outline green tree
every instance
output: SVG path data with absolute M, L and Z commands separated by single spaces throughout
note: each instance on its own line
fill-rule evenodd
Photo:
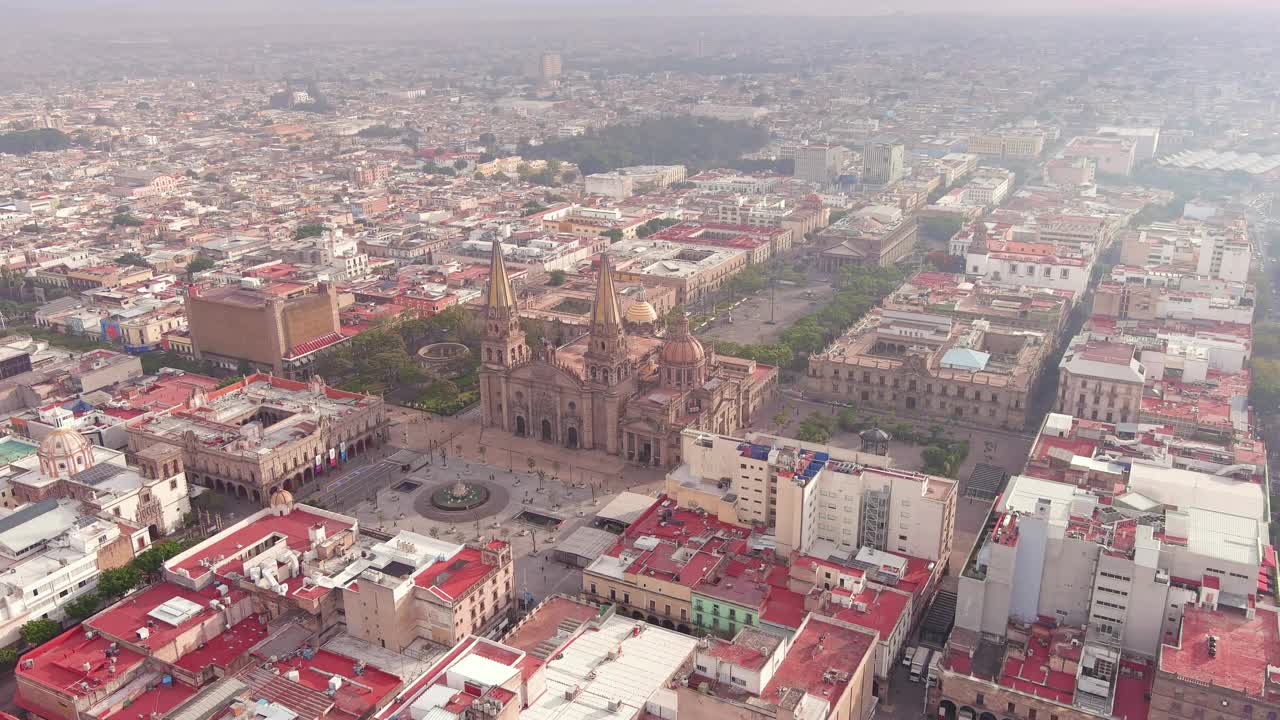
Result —
M 612 228 L 601 233 L 602 236 L 608 238 L 612 244 L 618 242 L 623 238 L 623 231 L 616 228 Z
M 120 227 L 136 227 L 144 225 L 144 221 L 129 213 L 118 213 L 112 216 L 111 228 Z
M 576 182 L 578 175 L 575 171 L 570 170 L 563 172 L 560 176 L 560 180 L 562 184 L 570 184 Z
M 548 284 L 552 286 L 559 286 L 565 284 L 567 277 L 567 273 L 563 270 L 556 269 L 558 270 L 552 270 L 549 274 Z
M 637 122 L 624 122 L 589 131 L 581 136 L 551 140 L 536 147 L 522 148 L 522 155 L 531 159 L 562 160 L 574 163 L 583 174 L 597 173 L 624 166 L 650 163 L 665 164 L 681 163 L 695 170 L 729 166 L 745 153 L 756 151 L 769 140 L 767 129 L 746 123 L 727 122 L 685 115 L 641 119 Z M 552 175 L 559 175 L 558 168 L 550 168 Z
M 400 128 L 395 128 L 384 125 L 375 125 L 363 129 L 357 132 L 357 136 L 362 138 L 377 139 L 387 139 L 400 137 L 405 131 Z
M 845 407 L 840 410 L 837 416 L 837 422 L 840 429 L 846 432 L 855 432 L 860 428 L 861 422 L 855 410 L 852 408 Z
M 144 267 L 150 266 L 145 259 L 138 253 L 134 252 L 129 252 L 115 258 L 115 263 L 121 265 L 126 265 Z
M 207 256 L 199 255 L 191 260 L 186 267 L 186 272 L 189 278 L 194 277 L 196 274 L 215 267 L 215 261 Z
M 136 568 L 129 565 L 117 568 L 109 569 L 102 572 L 98 582 L 98 591 L 103 597 L 108 599 L 123 596 L 142 582 L 141 572 Z
M 923 239 L 935 242 L 946 243 L 960 230 L 962 223 L 959 216 L 947 214 L 945 215 L 935 215 L 923 218 L 919 223 L 919 232 Z
M 171 540 L 166 540 L 154 543 L 146 550 L 135 557 L 132 564 L 139 572 L 148 577 L 155 577 L 159 575 L 164 563 L 182 552 L 184 548 L 182 544 Z
M 802 420 L 797 431 L 796 438 L 802 441 L 825 444 L 830 441 L 832 433 L 832 418 L 815 411 Z
M 458 171 L 465 169 L 469 164 L 467 160 L 460 158 L 453 163 L 453 168 Z
M 54 129 L 41 128 L 0 133 L 0 154 L 26 155 L 35 152 L 56 151 L 69 148 L 72 144 L 71 138 L 61 131 Z
M 19 654 L 17 648 L 11 646 L 9 647 L 0 648 L 0 668 L 6 669 L 10 669 L 16 665 L 19 659 Z
M 293 235 L 294 239 L 302 239 L 321 236 L 324 232 L 325 228 L 323 224 L 303 224 L 296 228 Z
M 100 605 L 100 598 L 97 592 L 90 591 L 81 596 L 75 600 L 67 604 L 64 609 L 69 617 L 74 620 L 82 621 L 92 616 L 98 609 Z
M 637 229 L 637 237 L 647 237 L 658 231 L 679 223 L 679 220 L 667 218 L 655 218 L 644 223 L 641 227 Z
M 27 644 L 33 647 L 41 645 L 51 640 L 62 632 L 61 624 L 56 621 L 48 619 L 37 619 L 28 622 L 20 627 L 20 636 Z
M 496 136 L 490 132 L 484 132 L 477 137 L 480 144 L 486 147 L 494 147 L 497 143 Z
M 925 448 L 922 452 L 922 458 L 924 465 L 924 472 L 936 475 L 945 475 L 947 472 L 948 456 L 946 450 L 939 446 L 934 445 Z

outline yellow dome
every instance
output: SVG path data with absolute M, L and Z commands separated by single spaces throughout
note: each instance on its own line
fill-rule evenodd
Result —
M 281 489 L 277 491 L 271 496 L 270 503 L 271 507 L 275 507 L 292 505 L 294 503 L 294 499 L 292 495 L 289 491 Z
M 627 310 L 625 314 L 625 319 L 629 322 L 637 324 L 644 324 L 656 322 L 658 318 L 657 312 L 651 304 L 646 301 L 641 300 L 631 305 Z

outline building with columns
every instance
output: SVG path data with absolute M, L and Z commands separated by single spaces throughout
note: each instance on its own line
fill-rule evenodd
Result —
M 278 490 L 293 491 L 312 487 L 322 473 L 334 472 L 347 461 L 385 443 L 388 420 L 382 398 L 330 388 L 316 375 L 306 383 L 258 373 L 231 385 L 208 392 L 197 390 L 186 403 L 132 420 L 127 428 L 129 453 L 140 458 L 164 456 L 158 445 L 180 454 L 187 478 L 198 485 L 265 504 Z
M 529 349 L 519 323 L 520 307 L 511 286 L 499 246 L 495 243 L 491 256 L 490 282 L 485 299 L 480 378 L 482 421 L 488 427 L 572 449 L 598 449 L 640 464 L 672 468 L 680 463 L 680 433 L 685 427 L 727 433 L 742 427 L 776 385 L 777 369 L 746 360 L 719 357 L 691 335 L 687 318 L 681 318 L 662 336 L 632 333 L 622 312 L 608 255 L 600 254 L 595 295 L 587 333 L 564 344 Z

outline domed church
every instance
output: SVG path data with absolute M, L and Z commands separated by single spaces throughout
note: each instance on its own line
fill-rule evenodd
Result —
M 485 303 L 480 375 L 483 426 L 567 448 L 601 450 L 641 465 L 673 467 L 680 463 L 680 432 L 687 428 L 730 434 L 743 427 L 776 387 L 777 369 L 748 360 L 717 356 L 690 333 L 688 317 L 681 317 L 665 336 L 630 334 L 626 326 L 654 327 L 656 318 L 632 309 L 627 318 L 622 314 L 607 253 L 601 253 L 589 332 L 564 345 L 529 349 L 519 323 L 520 308 L 510 284 L 499 243 L 494 241 Z

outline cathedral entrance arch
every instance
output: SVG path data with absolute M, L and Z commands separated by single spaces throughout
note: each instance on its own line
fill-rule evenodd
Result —
M 568 427 L 566 435 L 566 447 L 573 449 L 578 449 L 578 436 L 577 429 L 573 427 Z
M 527 430 L 525 418 L 521 416 L 517 416 L 515 419 L 515 434 L 522 437 L 527 435 Z
M 552 426 L 550 420 L 546 419 L 543 419 L 541 425 L 541 439 L 546 442 L 552 442 L 553 440 Z

